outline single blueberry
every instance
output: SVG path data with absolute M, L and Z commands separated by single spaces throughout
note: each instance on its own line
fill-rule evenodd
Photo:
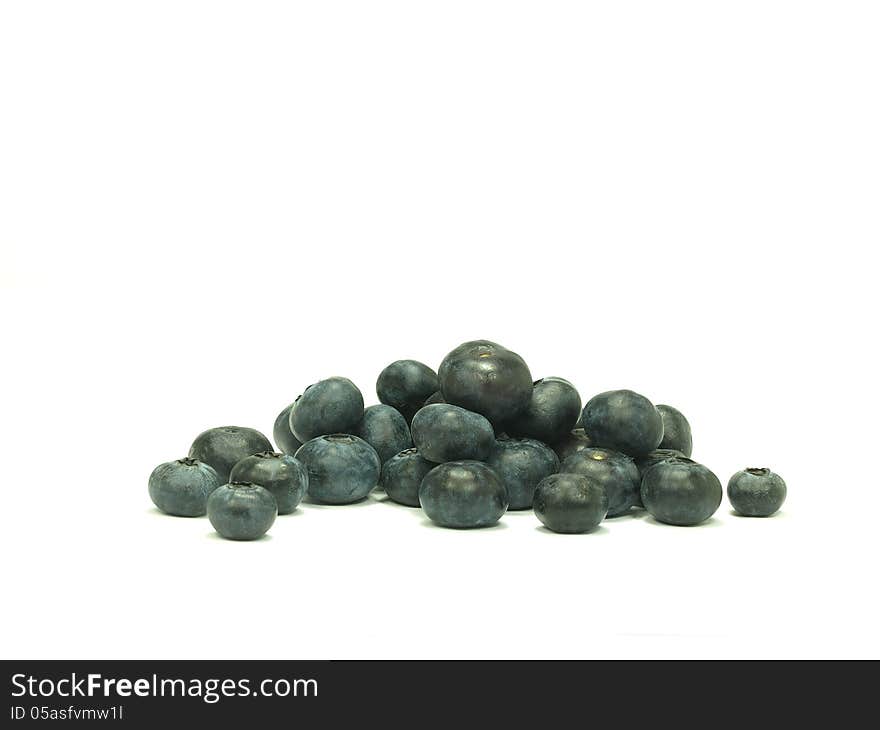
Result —
M 148 488 L 150 497 L 156 507 L 167 514 L 176 516 L 193 517 L 205 515 L 209 494 L 220 485 L 220 480 L 216 471 L 209 464 L 187 457 L 182 459 L 162 464 L 156 467 L 149 477 Z
M 531 399 L 533 384 L 529 368 L 519 355 L 493 342 L 481 340 L 464 343 L 447 354 L 440 366 L 438 373 L 442 395 L 447 402 L 483 415 L 496 427 L 507 422 L 527 407 Z
M 497 474 L 507 489 L 509 501 L 508 510 L 521 510 L 531 508 L 535 490 L 539 482 L 546 477 L 559 471 L 560 463 L 554 451 L 543 443 L 533 439 L 498 439 L 486 463 Z
M 221 484 L 227 484 L 232 467 L 239 461 L 247 456 L 260 452 L 272 450 L 272 445 L 266 436 L 253 428 L 231 426 L 208 429 L 197 436 L 190 449 L 189 456 L 206 463 L 213 467 L 217 473 Z
M 424 459 L 414 447 L 400 452 L 384 463 L 382 467 L 380 484 L 388 496 L 394 501 L 407 506 L 419 507 L 419 489 L 422 481 L 429 471 L 437 467 L 436 463 Z
M 658 447 L 663 437 L 663 419 L 653 404 L 645 397 L 629 390 L 617 390 L 602 393 L 595 396 L 586 404 L 582 414 L 584 430 L 596 446 L 607 448 L 635 457 L 643 456 Z
M 439 388 L 439 381 L 435 371 L 423 363 L 413 360 L 398 360 L 384 368 L 377 379 L 376 390 L 380 402 L 393 407 L 402 413 L 409 424 L 414 415 Z
M 308 473 L 304 465 L 292 456 L 284 453 L 265 451 L 245 458 L 238 462 L 231 471 L 230 481 L 258 484 L 268 490 L 276 500 L 279 515 L 289 514 L 295 510 L 307 492 L 308 484 Z
M 659 448 L 676 450 L 682 453 L 687 457 L 691 457 L 693 448 L 690 424 L 684 415 L 674 407 L 667 405 L 660 404 L 656 407 L 661 416 L 663 423 L 663 436 Z
M 561 440 L 553 444 L 552 447 L 559 458 L 561 462 L 575 453 L 584 449 L 593 447 L 594 445 L 591 439 L 586 434 L 582 428 L 575 428 Z
M 496 473 L 484 463 L 476 461 L 453 461 L 435 467 L 423 479 L 419 492 L 420 503 L 427 517 L 440 526 L 454 528 L 488 527 L 497 523 L 508 507 L 508 491 Z
M 638 503 L 640 480 L 638 469 L 632 459 L 626 455 L 602 448 L 589 448 L 580 451 L 567 458 L 561 465 L 560 471 L 566 473 L 575 473 L 587 477 L 603 487 L 608 497 L 608 517 L 616 517 L 625 513 Z
M 722 494 L 722 487 L 717 477 L 707 467 L 685 458 L 660 461 L 645 472 L 641 486 L 641 497 L 645 508 L 658 521 L 674 525 L 687 526 L 699 524 L 713 515 L 720 505 Z
M 298 440 L 304 443 L 319 436 L 337 433 L 347 433 L 363 417 L 364 405 L 362 394 L 352 381 L 342 377 L 331 377 L 309 386 L 295 402 L 290 413 L 290 429 Z
M 351 429 L 351 433 L 363 439 L 375 449 L 383 463 L 401 451 L 413 445 L 409 428 L 405 419 L 399 411 L 390 405 L 374 405 L 365 409 L 362 419 Z
M 787 495 L 787 487 L 785 481 L 777 474 L 766 468 L 748 468 L 733 475 L 728 484 L 727 494 L 733 508 L 741 515 L 749 517 L 768 517 L 777 512 L 783 504 Z
M 426 459 L 439 463 L 462 460 L 485 460 L 489 455 L 494 445 L 495 437 L 492 427 L 488 420 L 479 414 L 454 405 L 444 404 L 432 404 L 419 410 L 413 418 L 412 427 L 412 439 L 420 454 Z
M 581 413 L 581 400 L 577 391 L 571 383 L 559 377 L 547 377 L 535 382 L 530 401 L 523 411 L 506 424 L 506 429 L 511 435 L 533 438 L 548 444 L 557 443 L 566 437 L 573 429 Z
M 312 500 L 329 504 L 347 504 L 362 500 L 377 485 L 380 475 L 381 464 L 378 454 L 367 442 L 357 436 L 346 434 L 332 434 L 318 437 L 307 442 L 297 451 L 296 458 L 306 465 L 309 480 L 308 495 Z
M 590 478 L 579 474 L 567 473 L 558 473 L 546 477 L 538 484 L 534 498 L 534 512 L 541 522 L 549 529 L 555 532 L 572 534 L 588 532 L 596 529 L 608 512 L 608 497 L 602 485 Z
M 276 446 L 282 453 L 293 455 L 302 444 L 293 433 L 290 428 L 290 412 L 294 404 L 290 403 L 277 417 L 273 427 L 273 435 Z
M 222 537 L 232 540 L 254 540 L 263 536 L 271 527 L 277 515 L 277 504 L 272 494 L 261 486 L 249 483 L 234 482 L 219 487 L 211 493 L 207 505 L 208 517 L 213 527 Z

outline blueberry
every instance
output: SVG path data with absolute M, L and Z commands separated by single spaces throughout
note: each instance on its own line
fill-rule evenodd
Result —
M 604 488 L 599 483 L 588 477 L 579 474 L 567 473 L 558 473 L 545 478 L 538 484 L 534 498 L 534 512 L 541 522 L 549 529 L 555 532 L 572 534 L 593 531 L 605 517 L 608 510 L 608 498 Z
M 530 509 L 532 505 L 535 489 L 541 480 L 559 470 L 560 462 L 554 451 L 539 441 L 531 439 L 499 439 L 486 462 L 496 473 L 507 488 L 509 501 L 508 509 L 513 510 Z
M 437 466 L 424 477 L 419 492 L 420 503 L 427 517 L 440 526 L 454 528 L 486 527 L 496 524 L 508 507 L 508 496 L 506 488 L 496 473 L 484 463 L 473 461 L 454 461 Z
M 290 428 L 297 439 L 304 443 L 319 436 L 337 433 L 347 433 L 363 417 L 364 405 L 362 394 L 352 381 L 342 377 L 332 377 L 309 386 L 295 402 L 290 413 Z
M 291 455 L 267 451 L 243 458 L 231 470 L 230 481 L 258 484 L 269 491 L 276 500 L 279 515 L 289 514 L 295 510 L 307 492 L 308 484 L 308 473 L 304 465 Z
M 148 488 L 151 499 L 157 508 L 169 515 L 192 517 L 204 515 L 206 511 L 207 500 L 211 492 L 220 485 L 220 480 L 216 471 L 209 464 L 187 457 L 182 459 L 162 464 L 156 467 L 149 477 Z
M 659 448 L 676 450 L 691 458 L 693 447 L 691 429 L 688 421 L 682 413 L 672 406 L 660 404 L 656 407 L 661 416 L 663 423 L 663 436 Z
M 412 446 L 412 441 L 409 428 L 405 419 L 401 413 L 393 407 L 388 405 L 374 405 L 365 409 L 362 419 L 351 429 L 351 433 L 361 438 L 371 445 L 377 452 L 382 463 L 401 451 Z
M 377 485 L 380 474 L 381 464 L 378 454 L 367 442 L 357 436 L 346 434 L 333 434 L 318 437 L 307 442 L 297 451 L 296 458 L 307 466 L 309 483 L 308 494 L 312 500 L 329 504 L 347 504 L 361 500 Z
M 596 446 L 603 447 L 635 457 L 643 456 L 658 447 L 663 437 L 663 420 L 659 412 L 647 398 L 629 390 L 617 390 L 602 393 L 593 397 L 586 405 L 582 414 L 584 429 Z
M 635 460 L 636 465 L 639 471 L 640 477 L 643 477 L 647 470 L 658 463 L 669 460 L 688 458 L 685 454 L 680 451 L 674 449 L 658 448 L 646 455 Z
M 295 454 L 298 449 L 302 444 L 294 435 L 290 427 L 290 412 L 294 404 L 290 403 L 276 418 L 273 429 L 273 436 L 276 445 L 281 452 L 292 455 Z
M 561 461 L 563 461 L 570 456 L 577 452 L 594 446 L 593 442 L 586 434 L 582 428 L 576 428 L 558 442 L 554 443 L 552 447 Z
M 438 463 L 461 460 L 485 460 L 489 455 L 494 445 L 495 437 L 492 427 L 488 420 L 482 416 L 454 405 L 444 404 L 432 404 L 419 410 L 413 418 L 412 427 L 412 438 L 420 453 L 424 458 Z
M 277 514 L 277 504 L 272 494 L 261 486 L 250 483 L 234 482 L 219 487 L 211 493 L 207 505 L 208 517 L 213 527 L 222 537 L 232 540 L 254 540 L 263 536 L 270 528 L 274 522 Z
M 401 412 L 409 423 L 416 412 L 424 405 L 426 400 L 439 390 L 439 381 L 435 371 L 423 363 L 413 360 L 399 360 L 392 363 L 382 370 L 377 380 L 376 387 L 377 395 L 381 403 L 391 406 Z
M 713 515 L 720 505 L 722 494 L 722 487 L 717 477 L 708 468 L 689 459 L 682 458 L 662 461 L 646 471 L 641 483 L 641 496 L 644 506 L 653 517 L 659 521 L 674 525 L 687 526 L 699 524 Z
M 441 392 L 446 401 L 483 415 L 496 427 L 507 422 L 527 407 L 531 399 L 533 386 L 531 374 L 527 365 L 519 355 L 495 343 L 481 340 L 466 342 L 451 351 L 444 359 L 438 371 Z
M 640 486 L 639 472 L 633 460 L 627 456 L 604 448 L 589 448 L 580 451 L 567 458 L 561 465 L 561 472 L 579 474 L 602 486 L 608 496 L 608 517 L 615 517 L 624 514 L 637 504 Z
M 239 461 L 247 456 L 260 452 L 273 450 L 270 441 L 261 432 L 246 427 L 226 426 L 206 430 L 197 437 L 190 448 L 189 456 L 206 463 L 213 467 L 217 473 L 221 484 L 228 482 L 232 467 Z
M 530 401 L 524 410 L 506 425 L 506 430 L 513 435 L 531 438 L 550 444 L 557 443 L 572 431 L 581 413 L 581 400 L 577 391 L 571 383 L 559 377 L 547 377 L 535 382 Z
M 787 487 L 782 477 L 766 468 L 748 468 L 733 475 L 728 484 L 727 494 L 733 508 L 741 515 L 749 517 L 764 517 L 771 516 L 779 510 L 785 501 L 787 493 Z
M 398 453 L 383 464 L 380 483 L 387 495 L 394 501 L 407 506 L 419 507 L 419 489 L 423 478 L 438 465 L 423 458 L 414 447 Z

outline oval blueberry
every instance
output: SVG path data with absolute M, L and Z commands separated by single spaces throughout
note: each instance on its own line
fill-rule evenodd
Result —
M 298 440 L 304 443 L 319 436 L 337 433 L 346 433 L 363 417 L 364 405 L 362 394 L 353 382 L 343 377 L 331 377 L 309 386 L 295 402 L 290 413 L 290 429 Z
M 207 430 L 197 436 L 190 449 L 189 456 L 206 463 L 213 467 L 217 473 L 221 484 L 228 482 L 232 467 L 239 461 L 247 456 L 263 451 L 272 451 L 272 445 L 266 436 L 252 428 L 232 426 L 225 426 Z
M 220 480 L 216 471 L 209 464 L 187 457 L 182 459 L 162 464 L 156 467 L 149 477 L 148 488 L 150 497 L 156 507 L 166 514 L 177 516 L 192 517 L 205 515 L 208 496 L 220 485 Z
M 532 439 L 499 439 L 486 462 L 497 474 L 507 489 L 509 502 L 508 509 L 519 510 L 531 508 L 536 487 L 541 480 L 559 470 L 560 462 L 553 450 L 539 441 Z
M 398 360 L 384 368 L 377 379 L 376 390 L 380 402 L 396 409 L 410 422 L 415 413 L 424 405 L 426 400 L 439 390 L 439 381 L 435 371 L 423 363 L 413 360 Z
M 423 479 L 419 493 L 420 503 L 427 517 L 440 526 L 454 528 L 488 527 L 497 523 L 508 507 L 507 490 L 495 472 L 484 463 L 475 461 L 453 461 L 435 467 Z
M 687 457 L 691 457 L 693 448 L 690 424 L 684 415 L 674 407 L 660 404 L 656 407 L 661 416 L 663 423 L 663 436 L 659 448 L 676 450 L 682 453 Z
M 285 454 L 293 455 L 302 444 L 293 433 L 290 428 L 290 412 L 294 404 L 290 403 L 276 418 L 273 428 L 273 438 L 278 449 Z
M 663 420 L 659 412 L 647 398 L 630 390 L 615 390 L 599 394 L 590 399 L 584 408 L 582 415 L 584 429 L 595 445 L 623 453 L 633 457 L 643 456 L 658 447 L 663 437 Z
M 537 487 L 534 498 L 534 513 L 546 527 L 554 532 L 572 534 L 594 531 L 605 517 L 608 510 L 608 498 L 604 488 L 600 484 L 586 476 L 570 473 L 558 473 L 547 477 L 541 481 Z
M 560 470 L 565 473 L 575 473 L 587 477 L 604 488 L 608 498 L 607 517 L 615 517 L 625 513 L 638 503 L 640 484 L 639 472 L 631 458 L 623 454 L 600 448 L 589 448 L 580 451 L 567 458 L 562 464 Z
M 438 465 L 423 458 L 414 447 L 398 453 L 382 465 L 380 484 L 388 496 L 394 501 L 407 506 L 419 507 L 419 489 L 423 478 Z
M 713 515 L 720 505 L 722 494 L 722 487 L 717 477 L 707 467 L 687 459 L 674 459 L 660 462 L 646 471 L 641 483 L 641 497 L 645 508 L 657 521 L 680 526 L 689 526 L 699 524 Z
M 297 451 L 296 458 L 305 464 L 308 471 L 309 497 L 315 501 L 330 504 L 347 504 L 361 500 L 377 485 L 380 474 L 381 463 L 375 450 L 366 442 L 357 436 L 346 434 L 333 434 L 318 437 L 307 442 Z
M 488 420 L 479 414 L 464 409 L 458 406 L 446 404 L 434 404 L 424 407 L 417 412 L 412 421 L 412 439 L 419 452 L 424 458 L 438 463 L 462 460 L 485 460 L 489 455 L 494 445 L 495 437 L 492 427 Z
M 214 528 L 222 537 L 232 540 L 254 540 L 263 536 L 270 528 L 274 522 L 277 514 L 277 505 L 275 499 L 269 491 L 258 485 L 237 482 L 224 485 L 214 490 L 208 499 L 207 508 L 209 520 Z
M 787 495 L 787 487 L 785 481 L 777 474 L 766 468 L 748 468 L 733 475 L 728 484 L 727 494 L 733 508 L 741 515 L 751 517 L 768 517 L 777 512 L 783 504 Z
M 363 439 L 375 449 L 383 463 L 401 451 L 413 445 L 408 425 L 403 415 L 394 407 L 385 404 L 371 406 L 366 408 L 360 421 L 351 429 L 351 433 Z
M 581 413 L 581 400 L 577 391 L 571 383 L 559 377 L 547 377 L 535 382 L 529 403 L 524 410 L 506 425 L 506 430 L 512 435 L 532 438 L 548 444 L 557 443 L 571 433 Z
M 279 515 L 289 514 L 294 511 L 306 494 L 308 486 L 308 473 L 304 465 L 291 455 L 269 451 L 265 451 L 245 458 L 237 463 L 231 471 L 230 481 L 258 484 L 269 491 L 276 500 Z

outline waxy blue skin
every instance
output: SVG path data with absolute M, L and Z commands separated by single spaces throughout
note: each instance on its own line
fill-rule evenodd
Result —
M 266 451 L 247 457 L 236 464 L 231 471 L 230 481 L 258 484 L 268 490 L 276 500 L 279 515 L 289 514 L 295 510 L 307 492 L 308 484 L 308 473 L 305 466 L 291 455 L 276 452 Z
M 660 404 L 656 407 L 661 416 L 664 428 L 663 437 L 659 446 L 660 449 L 671 449 L 679 451 L 687 457 L 692 457 L 693 445 L 690 424 L 684 415 L 677 409 L 668 405 Z
M 454 461 L 437 466 L 424 477 L 419 492 L 420 503 L 427 517 L 440 526 L 452 528 L 469 528 L 486 527 L 496 524 L 508 508 L 508 495 L 505 487 L 495 472 L 484 463 L 475 461 Z
M 290 403 L 276 418 L 273 428 L 273 437 L 278 450 L 286 454 L 294 455 L 302 444 L 295 436 L 290 428 L 290 412 L 294 404 Z
M 255 540 L 263 536 L 271 527 L 277 515 L 277 505 L 275 499 L 269 491 L 258 485 L 243 483 L 231 483 L 222 486 L 213 491 L 208 500 L 207 508 L 209 520 L 216 531 L 226 539 L 242 541 Z
M 482 416 L 454 405 L 446 404 L 434 404 L 424 407 L 417 412 L 412 421 L 412 439 L 419 452 L 424 458 L 438 463 L 461 460 L 486 460 L 493 449 L 495 437 L 492 427 L 488 420 Z
M 579 474 L 602 486 L 608 498 L 608 518 L 616 517 L 626 513 L 639 502 L 640 478 L 638 470 L 631 457 L 606 449 L 599 448 L 588 448 L 580 451 L 566 459 L 561 465 L 560 472 Z
M 512 435 L 535 439 L 548 444 L 557 443 L 570 434 L 581 414 L 581 400 L 577 391 L 571 383 L 559 377 L 547 377 L 535 382 L 530 400 L 525 409 L 505 425 L 505 430 Z
M 681 451 L 673 449 L 658 448 L 646 455 L 635 460 L 636 465 L 641 480 L 648 469 L 661 462 L 679 459 L 688 459 Z M 640 489 L 636 506 L 642 507 L 641 494 Z
M 606 448 L 623 453 L 636 458 L 646 455 L 659 446 L 663 437 L 663 420 L 660 413 L 648 399 L 630 390 L 618 390 L 601 393 L 591 398 L 583 409 L 582 416 L 584 430 L 596 446 Z
M 417 449 L 411 448 L 399 453 L 384 463 L 381 474 L 380 485 L 392 500 L 403 505 L 414 507 L 419 507 L 419 489 L 423 479 L 437 464 L 422 458 Z
M 495 343 L 484 340 L 465 342 L 453 350 L 445 357 L 438 371 L 441 392 L 447 403 L 454 404 L 483 415 L 497 428 L 509 421 L 527 407 L 532 396 L 533 382 L 529 368 L 519 355 Z
M 309 386 L 295 402 L 290 413 L 290 428 L 295 437 L 303 443 L 322 435 L 341 433 L 348 433 L 363 416 L 364 404 L 362 394 L 352 381 L 342 377 L 332 377 Z
M 679 526 L 690 526 L 699 524 L 710 518 L 719 507 L 722 497 L 722 487 L 717 477 L 707 468 L 688 459 L 674 459 L 660 462 L 646 471 L 641 484 L 641 496 L 645 509 L 658 521 Z
M 593 447 L 594 445 L 591 439 L 586 434 L 582 428 L 575 428 L 561 440 L 553 444 L 552 447 L 561 462 L 575 453 L 584 449 Z
M 383 463 L 401 451 L 413 445 L 410 430 L 404 417 L 396 408 L 385 404 L 371 406 L 365 409 L 362 419 L 351 429 L 351 433 L 363 439 L 375 449 Z
M 376 391 L 380 402 L 398 410 L 409 423 L 416 412 L 424 405 L 426 400 L 439 390 L 439 381 L 435 371 L 423 363 L 413 360 L 398 360 L 387 366 L 379 375 L 376 385 Z
M 497 439 L 495 447 L 485 463 L 495 471 L 507 489 L 509 502 L 508 510 L 522 510 L 531 508 L 536 487 L 542 479 L 559 471 L 560 463 L 554 451 L 542 442 L 532 439 Z
M 182 459 L 162 464 L 155 468 L 149 478 L 148 488 L 151 499 L 157 508 L 169 515 L 188 517 L 197 517 L 205 514 L 207 507 L 207 498 L 221 483 L 216 471 L 208 464 L 187 457 Z
M 752 517 L 768 517 L 776 513 L 782 507 L 787 495 L 787 487 L 784 480 L 777 474 L 766 468 L 749 468 L 738 472 L 731 477 L 727 490 L 728 498 L 736 512 L 743 516 Z
M 196 438 L 189 451 L 189 456 L 209 464 L 217 473 L 221 484 L 227 484 L 232 467 L 239 461 L 247 456 L 264 451 L 272 451 L 272 445 L 266 436 L 252 428 L 232 426 L 225 426 L 206 430 Z
M 595 530 L 606 516 L 608 509 L 608 498 L 604 488 L 598 482 L 580 474 L 566 473 L 558 473 L 547 477 L 541 481 L 537 487 L 534 498 L 534 512 L 541 522 L 552 531 L 565 534 L 578 534 Z
M 308 494 L 311 500 L 328 504 L 348 504 L 364 499 L 377 484 L 380 476 L 381 464 L 378 454 L 365 440 L 351 434 L 332 434 L 318 437 L 305 443 L 298 451 L 295 457 L 307 467 L 309 483 Z

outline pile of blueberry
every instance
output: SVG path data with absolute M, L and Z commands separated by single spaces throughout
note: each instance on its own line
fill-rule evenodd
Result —
M 683 414 L 671 406 L 653 405 L 647 398 L 629 390 L 606 391 L 591 398 L 582 410 L 578 391 L 563 378 L 549 377 L 533 382 L 528 366 L 518 354 L 490 341 L 471 341 L 458 346 L 443 359 L 438 372 L 415 360 L 397 360 L 382 371 L 375 386 L 380 404 L 365 408 L 362 393 L 350 380 L 337 376 L 313 384 L 277 416 L 273 431 L 278 453 L 264 435 L 251 428 L 229 426 L 210 429 L 197 436 L 186 458 L 159 465 L 149 478 L 149 493 L 155 505 L 168 515 L 207 516 L 220 536 L 241 541 L 264 536 L 278 515 L 292 512 L 304 497 L 324 504 L 348 504 L 363 499 L 376 487 L 400 504 L 422 508 L 430 520 L 446 528 L 474 528 L 494 525 L 507 510 L 533 509 L 539 520 L 553 532 L 588 533 L 607 517 L 618 517 L 637 507 L 646 509 L 656 520 L 673 525 L 697 525 L 712 516 L 722 501 L 722 486 L 712 470 L 692 460 L 691 428 Z M 727 497 L 737 512 L 746 516 L 770 516 L 780 508 L 787 493 L 783 479 L 768 469 L 748 468 L 732 476 Z

